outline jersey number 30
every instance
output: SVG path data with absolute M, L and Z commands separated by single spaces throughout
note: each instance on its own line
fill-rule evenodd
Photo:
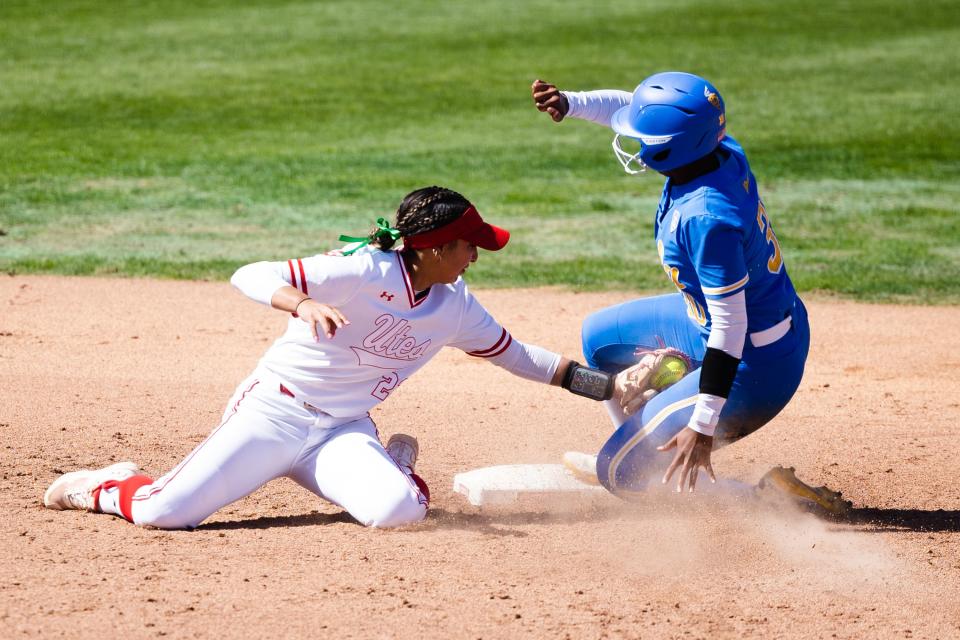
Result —
M 775 274 L 780 272 L 783 265 L 783 261 L 779 242 L 773 230 L 763 204 L 761 200 L 758 205 L 757 222 L 762 234 L 765 234 L 766 242 L 772 246 L 772 254 L 767 262 L 767 267 L 770 272 Z

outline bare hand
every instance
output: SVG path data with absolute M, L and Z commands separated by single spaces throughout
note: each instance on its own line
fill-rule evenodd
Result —
M 533 99 L 539 111 L 548 113 L 555 122 L 560 122 L 567 114 L 569 110 L 569 104 L 565 96 L 558 90 L 556 86 L 541 80 L 537 79 L 533 83 L 531 88 Z
M 315 341 L 319 342 L 319 329 L 322 325 L 322 331 L 327 338 L 333 338 L 336 330 L 350 323 L 342 313 L 336 308 L 316 301 L 311 298 L 306 298 L 297 305 L 296 312 L 301 320 L 309 325 Z
M 663 484 L 667 483 L 677 468 L 681 468 L 677 479 L 676 492 L 682 492 L 686 481 L 689 493 L 694 491 L 700 467 L 704 468 L 713 483 L 717 481 L 710 460 L 713 438 L 686 427 L 667 443 L 657 448 L 661 452 L 677 449 L 675 456 L 662 479 Z

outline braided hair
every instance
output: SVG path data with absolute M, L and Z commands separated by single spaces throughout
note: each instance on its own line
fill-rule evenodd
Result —
M 438 186 L 431 186 L 416 190 L 406 195 L 397 210 L 395 227 L 403 238 L 431 231 L 446 225 L 460 217 L 472 205 L 465 197 L 454 191 Z M 383 250 L 389 250 L 396 241 L 388 234 L 378 233 L 374 230 L 375 238 L 373 244 Z

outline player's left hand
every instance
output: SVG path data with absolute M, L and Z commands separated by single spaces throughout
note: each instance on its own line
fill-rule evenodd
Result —
M 703 467 L 713 483 L 717 481 L 712 467 L 710 457 L 714 438 L 702 434 L 688 427 L 686 427 L 666 443 L 656 449 L 663 452 L 676 448 L 676 453 L 662 480 L 663 485 L 669 482 L 673 474 L 679 466 L 680 472 L 677 478 L 676 491 L 681 493 L 686 483 L 689 492 L 694 492 L 700 467 Z

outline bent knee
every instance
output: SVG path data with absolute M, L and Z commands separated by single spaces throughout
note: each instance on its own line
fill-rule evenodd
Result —
M 599 310 L 587 316 L 583 321 L 581 328 L 582 351 L 589 366 L 596 368 L 603 368 L 597 352 L 612 345 L 621 346 L 621 339 L 619 329 L 619 315 L 621 304 Z M 633 347 L 628 350 L 632 353 Z
M 581 328 L 581 340 L 582 352 L 589 366 L 596 367 L 595 352 L 607 342 L 604 335 L 607 331 L 608 320 L 606 318 L 604 313 L 606 309 L 589 315 L 584 319 Z
M 420 522 L 425 518 L 427 511 L 427 502 L 424 496 L 417 491 L 404 487 L 403 491 L 381 496 L 377 504 L 370 505 L 366 508 L 351 511 L 351 515 L 364 525 L 377 528 L 391 528 L 414 524 Z
M 652 482 L 663 473 L 664 463 L 670 459 L 665 456 L 662 460 L 653 445 L 644 443 L 624 451 L 622 443 L 609 441 L 598 454 L 597 469 L 598 480 L 610 493 L 621 494 L 647 490 Z
M 392 528 L 419 523 L 425 518 L 427 511 L 427 506 L 418 502 L 411 504 L 405 504 L 397 508 L 379 515 L 367 525 L 376 528 Z
M 615 494 L 617 490 L 616 482 L 615 478 L 611 478 L 610 469 L 611 457 L 605 454 L 602 450 L 598 455 L 596 469 L 597 473 L 597 477 L 602 486 L 610 492 Z

